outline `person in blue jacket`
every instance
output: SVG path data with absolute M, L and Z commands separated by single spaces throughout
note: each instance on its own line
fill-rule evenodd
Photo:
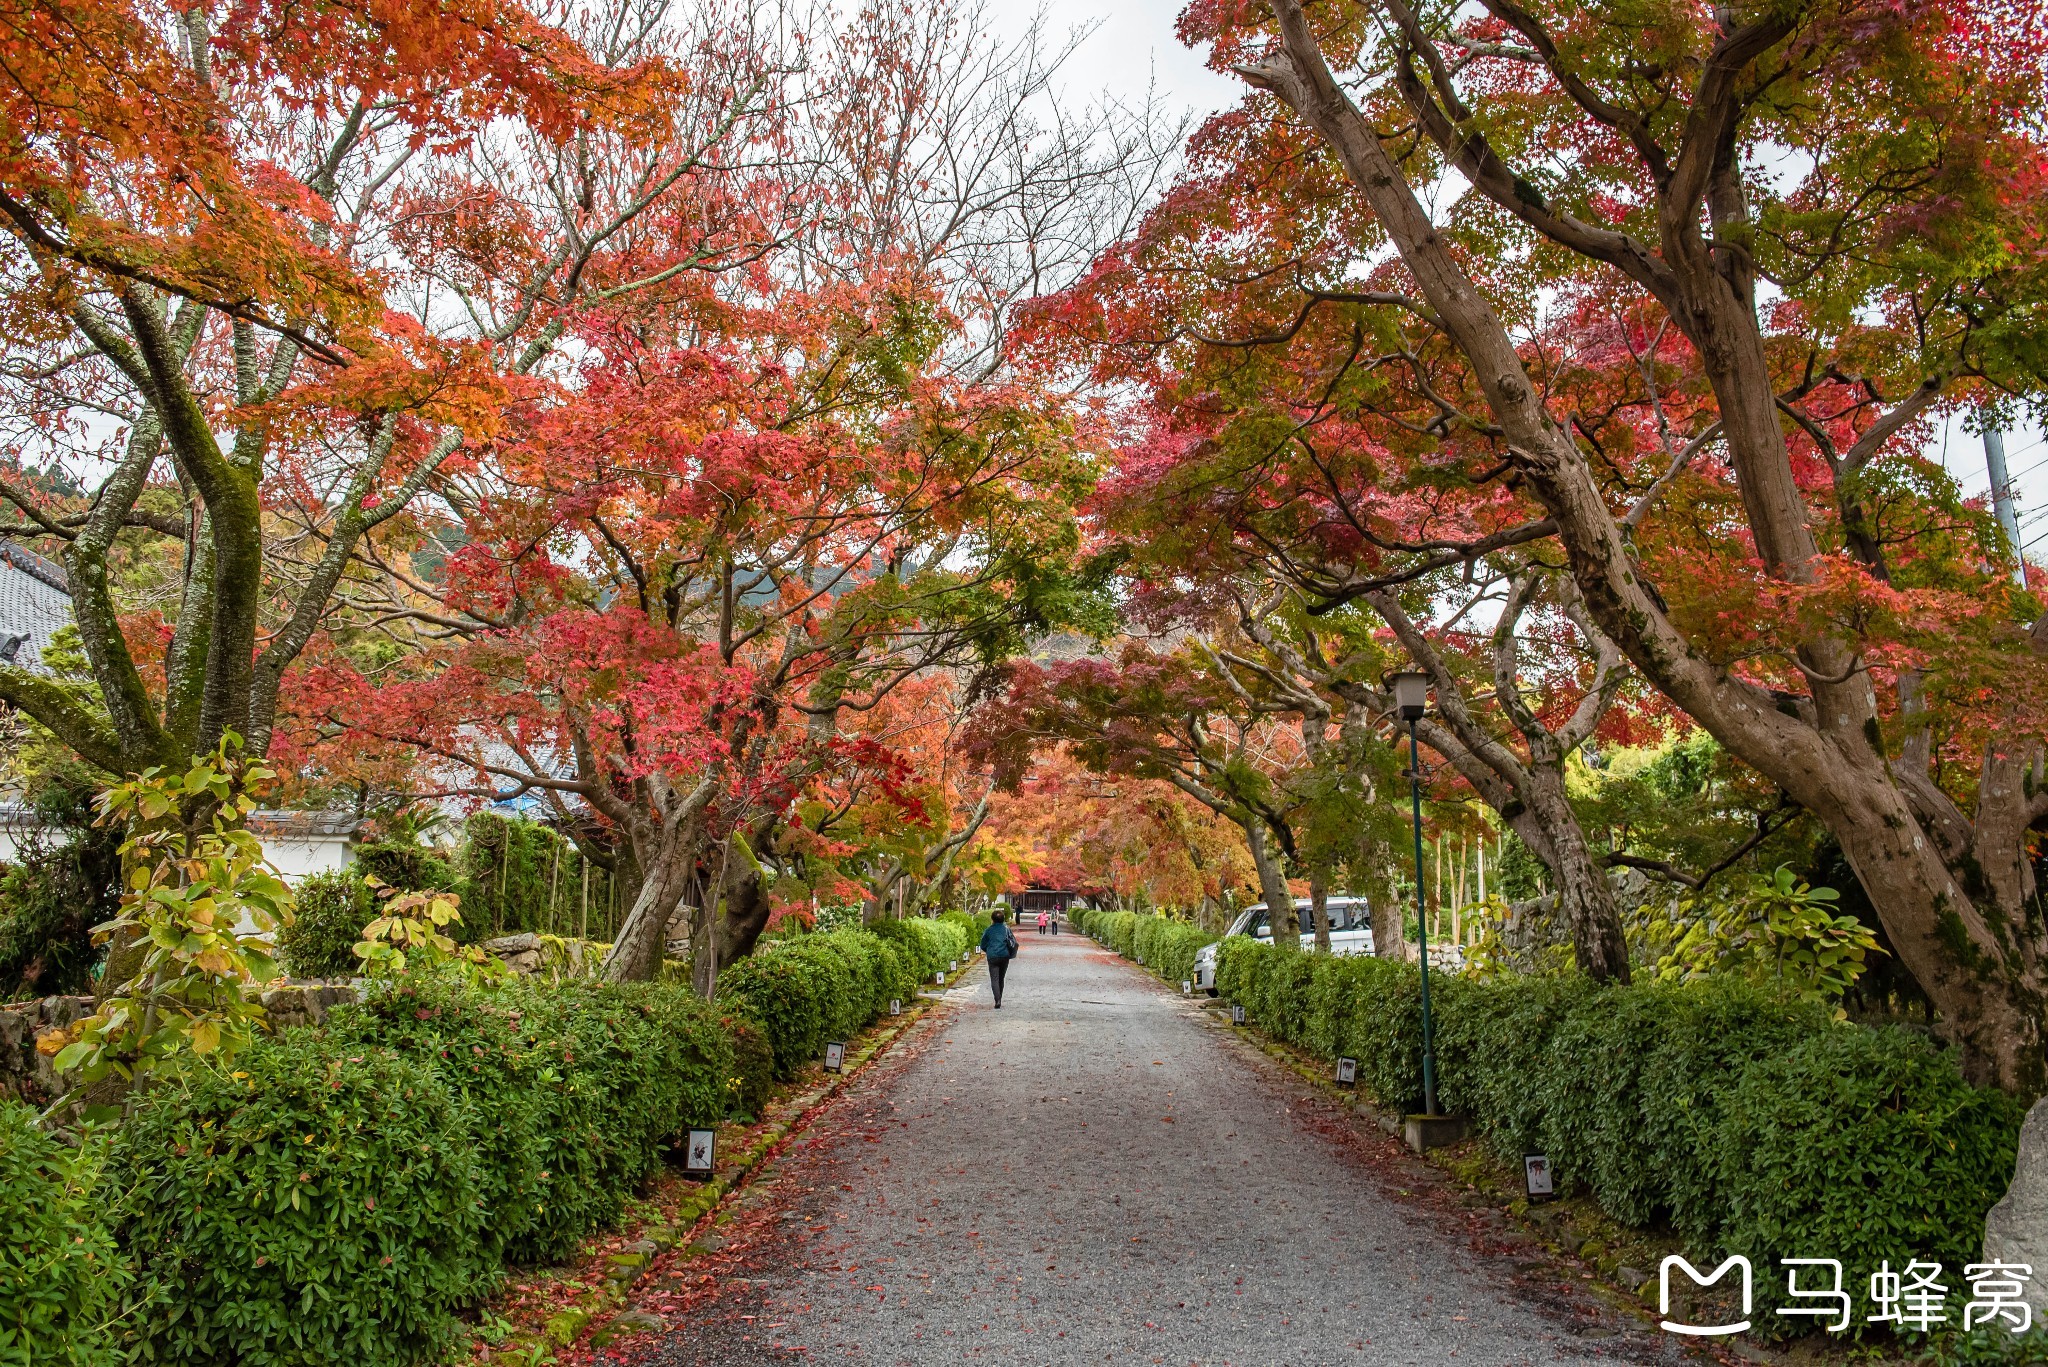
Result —
M 1008 965 L 1018 952 L 1018 941 L 1005 922 L 1007 913 L 1000 908 L 991 913 L 991 921 L 981 937 L 980 946 L 987 959 L 990 979 L 996 1010 L 1001 1008 L 1005 975 Z

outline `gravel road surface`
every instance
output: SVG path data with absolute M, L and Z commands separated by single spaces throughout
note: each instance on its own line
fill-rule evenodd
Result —
M 1685 1361 L 1681 1344 L 1581 1296 L 1574 1271 L 1538 1254 L 1493 1212 L 1464 1207 L 1430 1169 L 1238 1039 L 1210 1013 L 1080 937 L 1024 935 L 1001 1011 L 991 1009 L 984 972 L 971 973 L 746 1193 L 713 1258 L 694 1263 L 695 1305 L 663 1337 L 638 1342 L 630 1356 L 671 1367 L 801 1361 L 879 1363 L 1497 1364 Z

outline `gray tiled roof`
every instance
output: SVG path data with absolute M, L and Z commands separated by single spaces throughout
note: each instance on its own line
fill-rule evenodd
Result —
M 39 673 L 46 673 L 40 654 L 58 630 L 74 622 L 66 575 L 60 566 L 14 543 L 0 540 L 0 660 L 6 657 L 7 637 L 21 637 L 10 662 Z

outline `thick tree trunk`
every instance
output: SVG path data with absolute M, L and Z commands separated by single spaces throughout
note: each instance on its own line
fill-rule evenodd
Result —
M 732 963 L 752 953 L 767 925 L 772 909 L 766 882 L 758 868 L 750 867 L 730 884 L 717 938 L 720 967 Z
M 1242 825 L 1267 907 L 1273 944 L 1290 952 L 1299 950 L 1299 925 L 1292 898 L 1281 870 L 1277 854 L 1270 849 L 1264 824 L 1255 817 Z
M 1331 930 L 1327 904 L 1327 879 L 1319 872 L 1311 874 L 1310 887 L 1311 911 L 1314 934 L 1314 947 L 1317 952 L 1328 954 L 1331 950 Z
M 1594 980 L 1627 983 L 1630 979 L 1628 953 L 1610 883 L 1588 848 L 1583 829 L 1569 803 L 1561 768 L 1532 764 L 1525 769 L 1524 807 L 1510 823 L 1556 879 L 1559 913 L 1572 939 L 1576 966 Z
M 1873 901 L 1896 955 L 1937 1008 L 1940 1032 L 1959 1047 L 1964 1074 L 1979 1084 L 2000 1085 L 2033 1097 L 2048 1091 L 2048 1076 L 2044 1076 L 2043 1015 L 2048 1006 L 2044 992 L 2040 914 L 2025 903 L 1998 909 L 1993 889 L 1978 878 L 1979 905 L 1937 857 L 1898 789 L 1880 773 L 1852 777 L 1837 771 L 1788 790 L 1823 821 Z
M 1407 944 L 1405 934 L 1406 902 L 1397 895 L 1374 896 L 1370 902 L 1375 957 L 1402 960 L 1407 959 Z
M 603 978 L 610 982 L 649 981 L 660 972 L 667 928 L 688 889 L 700 851 L 697 830 L 693 822 L 676 831 L 654 828 L 633 841 L 640 877 L 638 892 L 603 964 Z

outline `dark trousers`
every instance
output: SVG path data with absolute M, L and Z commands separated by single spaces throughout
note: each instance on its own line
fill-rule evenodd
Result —
M 988 961 L 989 974 L 995 1003 L 1000 1006 L 1003 995 L 1005 974 L 1010 961 L 991 957 Z

